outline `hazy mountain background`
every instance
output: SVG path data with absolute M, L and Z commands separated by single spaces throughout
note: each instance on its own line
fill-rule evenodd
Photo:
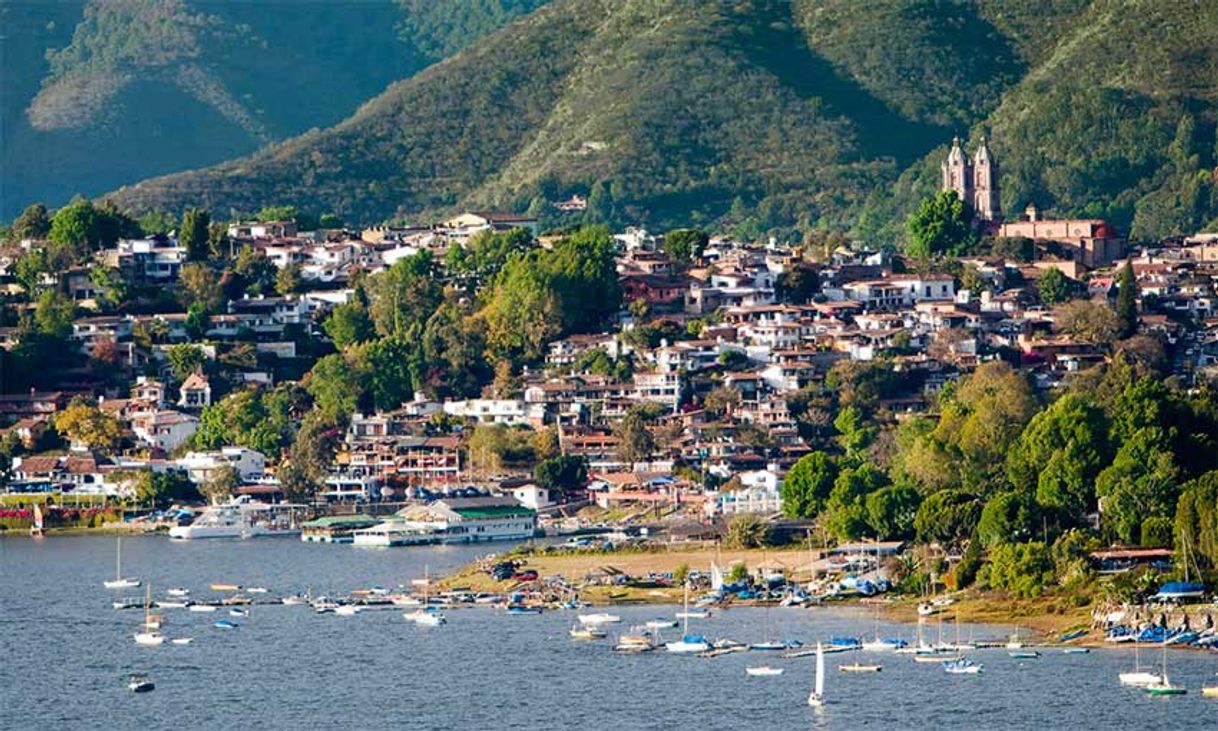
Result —
M 254 39 L 350 70 L 351 77 L 402 78 L 341 121 L 203 170 L 151 179 L 116 192 L 118 202 L 139 210 L 203 204 L 220 212 L 254 210 L 268 203 L 292 204 L 357 220 L 427 219 L 464 206 L 547 210 L 547 201 L 578 193 L 590 195 L 590 217 L 661 225 L 715 223 L 749 234 L 832 227 L 881 243 L 899 236 L 904 213 L 938 184 L 938 161 L 954 133 L 975 140 L 986 133 L 999 159 L 1005 209 L 1018 212 L 1029 200 L 1059 215 L 1105 216 L 1139 237 L 1195 230 L 1217 217 L 1215 99 L 1218 94 L 1218 4 L 1208 0 L 728 0 L 555 0 L 499 31 L 486 34 L 539 2 L 357 3 L 370 18 L 333 9 L 346 3 L 301 6 L 338 14 L 343 22 L 304 22 L 295 2 L 251 3 L 242 22 L 226 3 L 180 2 L 180 8 L 223 19 L 224 43 L 249 49 Z M 188 100 L 202 96 L 180 70 L 201 67 L 225 81 L 205 109 L 246 150 L 292 131 L 288 121 L 319 128 L 353 108 L 363 87 L 301 61 L 270 63 L 281 54 L 247 53 L 265 65 L 178 60 L 172 66 L 176 85 L 154 80 Z M 216 139 L 180 126 L 181 110 L 162 108 L 164 145 L 180 155 L 218 152 Z M 402 16 L 412 20 L 410 45 L 399 40 Z M 196 35 L 215 36 L 211 21 L 191 27 Z M 305 39 L 332 38 L 324 53 Z M 289 26 L 252 18 L 293 18 Z
M 57 206 L 76 194 L 94 195 L 153 175 L 208 165 L 254 151 L 272 141 L 340 121 L 393 82 L 409 76 L 540 4 L 541 0 L 93 0 L 3 0 L 0 9 L 0 213 L 7 218 L 33 199 Z

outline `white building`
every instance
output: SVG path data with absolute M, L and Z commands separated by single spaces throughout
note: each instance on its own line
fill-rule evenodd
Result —
M 197 452 L 190 452 L 175 461 L 178 466 L 186 471 L 189 479 L 197 484 L 205 483 L 222 467 L 230 466 L 235 468 L 244 480 L 251 480 L 265 473 L 266 457 L 261 453 L 244 447 L 234 446 L 223 448 L 217 451 Z
M 184 445 L 191 439 L 198 429 L 199 419 L 192 415 L 170 410 L 158 410 L 148 415 L 132 420 L 132 431 L 140 441 L 151 448 L 165 452 L 172 452 Z

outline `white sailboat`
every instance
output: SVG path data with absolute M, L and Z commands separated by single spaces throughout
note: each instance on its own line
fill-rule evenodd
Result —
M 121 570 L 121 537 L 116 540 L 116 578 L 113 580 L 105 580 L 103 584 L 105 588 L 110 589 L 132 588 L 141 586 L 141 581 L 137 579 L 123 577 Z
M 1164 679 L 1158 674 L 1142 670 L 1140 666 L 1140 652 L 1137 644 L 1135 644 L 1135 669 L 1131 671 L 1119 673 L 1118 677 L 1120 685 L 1135 687 L 1145 687 L 1161 683 Z
M 825 675 L 824 654 L 821 643 L 817 642 L 816 651 L 815 677 L 813 690 L 809 695 L 807 701 L 808 705 L 814 707 L 819 707 L 825 705 L 824 688 L 824 679 Z
M 413 612 L 403 613 L 403 617 L 415 623 L 420 626 L 435 627 L 445 624 L 447 620 L 445 616 L 434 608 L 429 606 L 429 596 L 430 580 L 429 567 L 425 565 L 425 576 L 423 581 L 424 593 L 421 607 Z
M 665 649 L 671 653 L 687 654 L 704 652 L 710 649 L 710 644 L 702 635 L 690 635 L 689 630 L 689 619 L 691 614 L 689 610 L 689 585 L 686 581 L 684 596 L 684 612 L 677 615 L 683 619 L 683 637 L 678 641 L 665 643 Z
M 160 617 L 151 613 L 151 584 L 147 588 L 145 603 L 145 617 L 141 632 L 135 634 L 134 639 L 137 644 L 148 646 L 158 646 L 164 644 L 166 637 L 159 631 L 160 625 Z

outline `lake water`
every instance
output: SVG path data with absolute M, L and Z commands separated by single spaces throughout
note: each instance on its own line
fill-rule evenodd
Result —
M 1038 660 L 1013 660 L 1001 649 L 971 653 L 985 668 L 979 676 L 951 676 L 903 656 L 845 653 L 827 656 L 829 707 L 814 710 L 805 706 L 814 661 L 745 652 L 708 660 L 657 652 L 639 656 L 615 655 L 606 642 L 582 643 L 567 638 L 574 612 L 508 617 L 485 607 L 449 611 L 446 627 L 418 628 L 394 611 L 368 611 L 352 617 L 316 614 L 302 605 L 255 607 L 233 632 L 214 629 L 211 622 L 228 615 L 165 610 L 167 637 L 194 636 L 190 646 L 139 647 L 131 639 L 143 615 L 110 608 L 117 593 L 100 586 L 114 571 L 114 539 L 100 537 L 0 538 L 0 728 L 213 729 L 611 729 L 615 731 L 662 729 L 1203 729 L 1218 729 L 1218 700 L 1201 697 L 1200 686 L 1218 683 L 1218 655 L 1187 651 L 1168 652 L 1172 680 L 1189 688 L 1189 696 L 1156 699 L 1117 685 L 1116 673 L 1133 665 L 1133 650 L 1104 649 L 1080 656 L 1049 650 Z M 279 539 L 180 543 L 149 537 L 123 539 L 124 574 L 152 581 L 157 594 L 174 585 L 190 588 L 196 598 L 215 596 L 206 587 L 214 582 L 262 585 L 276 592 L 340 593 L 373 585 L 392 587 L 421 575 L 425 564 L 441 573 L 488 551 L 486 546 L 367 550 Z M 873 633 L 873 620 L 864 609 L 736 609 L 694 624 L 707 635 L 753 642 L 771 638 L 804 640 Z M 136 696 L 125 689 L 125 674 L 147 671 L 157 683 L 156 692 Z M 672 607 L 613 608 L 627 623 L 674 612 Z M 835 669 L 856 659 L 883 664 L 879 674 L 843 674 Z M 765 663 L 786 668 L 782 677 L 746 677 L 746 666 Z M 963 638 L 1003 638 L 1003 628 L 963 626 Z M 881 635 L 911 637 L 910 626 L 880 626 Z M 1160 661 L 1152 651 L 1143 661 Z

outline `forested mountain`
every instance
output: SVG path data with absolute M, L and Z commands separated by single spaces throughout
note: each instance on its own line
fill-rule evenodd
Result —
M 824 228 L 847 230 L 877 244 L 900 238 L 903 218 L 916 201 L 938 185 L 938 162 L 952 136 L 988 137 L 1000 163 L 1004 209 L 1015 212 L 1031 201 L 1057 215 L 1106 216 L 1138 238 L 1194 230 L 1218 216 L 1215 188 L 1215 95 L 1218 91 L 1218 5 L 1200 0 L 895 0 L 878 4 L 837 0 L 553 0 L 524 19 L 470 44 L 459 54 L 387 89 L 344 121 L 209 169 L 150 180 L 117 192 L 119 202 L 137 209 L 206 205 L 221 212 L 254 210 L 271 201 L 366 221 L 394 218 L 426 219 L 463 206 L 546 210 L 546 202 L 575 193 L 590 195 L 590 218 L 658 225 L 715 222 L 752 235 Z M 484 0 L 442 21 L 418 12 L 438 47 L 424 47 L 436 58 L 486 28 L 464 26 L 477 18 L 501 20 L 529 9 L 529 3 Z
M 370 97 L 537 6 L 542 0 L 363 0 L 359 2 L 188 0 L 4 0 L 0 5 L 0 56 L 3 60 L 0 162 L 0 213 L 7 217 L 34 198 L 56 206 L 77 192 L 92 195 L 150 176 L 214 163 L 255 150 L 269 142 L 340 121 Z

